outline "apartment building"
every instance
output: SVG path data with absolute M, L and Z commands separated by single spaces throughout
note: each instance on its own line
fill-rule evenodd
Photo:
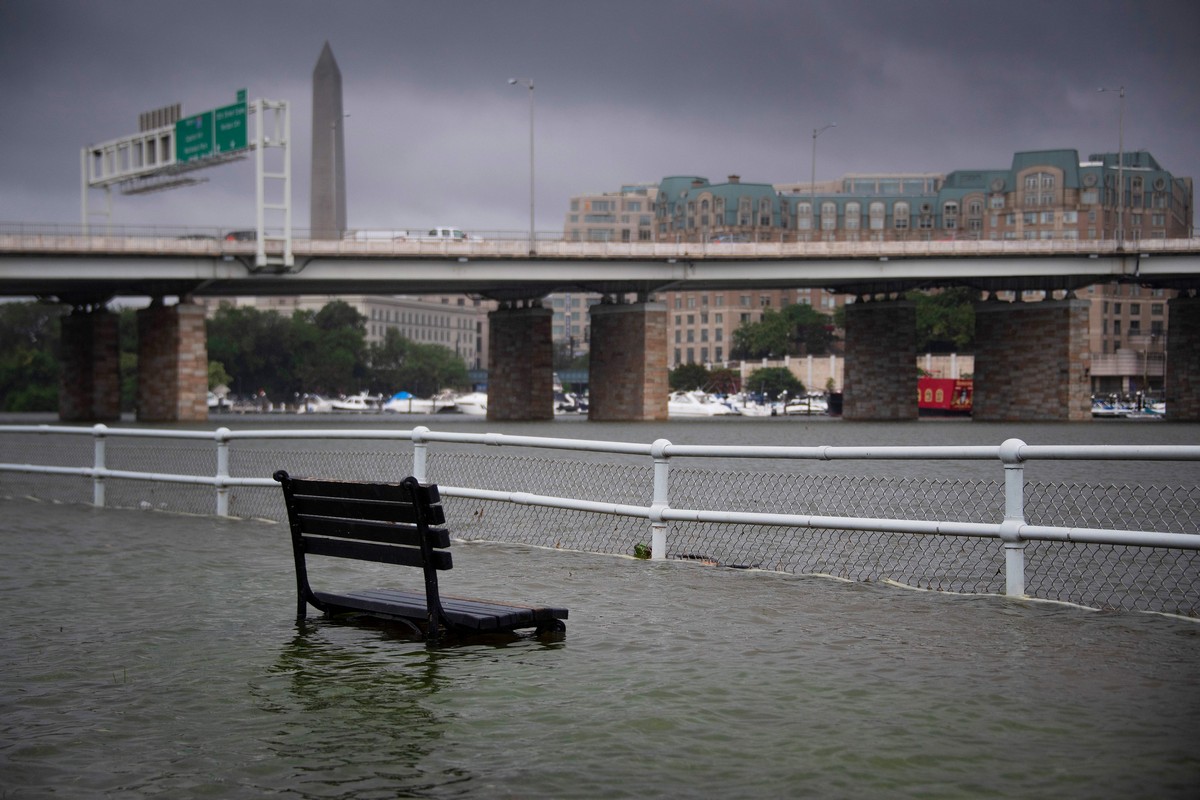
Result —
M 654 194 L 652 240 L 668 242 L 746 241 L 751 242 L 1089 239 L 1120 239 L 1131 243 L 1148 238 L 1187 238 L 1193 234 L 1194 198 L 1192 178 L 1172 176 L 1148 151 L 1090 154 L 1085 160 L 1073 149 L 1016 152 L 1007 168 L 965 169 L 944 173 L 849 174 L 831 182 L 774 184 L 746 182 L 734 174 L 716 185 L 703 176 L 671 176 L 661 179 Z M 1075 294 L 1091 301 L 1092 388 L 1099 392 L 1160 388 L 1171 291 L 1126 284 L 1088 286 Z M 829 314 L 846 300 L 818 289 L 663 294 L 669 310 L 668 333 L 674 363 L 719 363 L 728 359 L 732 333 L 741 323 L 758 321 L 765 309 L 803 301 Z M 583 216 L 568 214 L 565 238 L 580 241 L 645 241 L 645 231 L 590 233 Z M 623 197 L 623 192 L 572 198 L 572 210 L 588 208 L 587 200 Z

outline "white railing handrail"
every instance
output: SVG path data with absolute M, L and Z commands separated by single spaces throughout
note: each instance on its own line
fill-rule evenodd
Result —
M 141 428 L 116 428 L 105 425 L 83 426 L 37 424 L 33 425 L 0 425 L 0 433 L 26 433 L 145 438 L 166 438 L 223 441 L 266 439 L 378 439 L 552 449 L 632 455 L 652 455 L 655 444 L 490 433 L 437 432 L 421 426 L 408 429 L 260 429 L 232 430 L 224 427 L 209 431 L 168 430 Z M 664 456 L 678 458 L 736 458 L 814 460 L 1003 460 L 1002 445 L 827 446 L 735 445 L 683 445 L 664 442 Z M 1051 460 L 1161 460 L 1200 461 L 1200 445 L 1032 445 L 1009 439 L 1017 444 L 1014 453 L 1018 461 Z

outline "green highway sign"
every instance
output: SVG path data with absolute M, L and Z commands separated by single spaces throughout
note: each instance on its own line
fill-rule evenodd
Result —
M 216 109 L 213 113 L 215 134 L 214 139 L 215 153 L 222 153 L 247 148 L 247 106 L 245 101 L 231 105 Z
M 244 89 L 238 92 L 239 102 L 179 120 L 176 124 L 176 162 L 186 162 L 243 149 L 248 146 L 247 125 L 247 104 L 244 99 Z
M 213 112 L 209 111 L 177 121 L 175 134 L 176 144 L 176 160 L 182 162 L 198 159 L 211 155 L 213 150 Z

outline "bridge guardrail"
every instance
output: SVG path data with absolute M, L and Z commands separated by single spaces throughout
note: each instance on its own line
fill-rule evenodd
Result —
M 695 243 L 631 242 L 577 242 L 539 238 L 535 248 L 538 258 L 639 260 L 704 259 L 886 259 L 954 257 L 1036 257 L 1138 255 L 1200 252 L 1200 238 L 1185 239 L 1147 239 L 1120 245 L 1112 240 L 962 240 L 942 241 Z M 257 245 L 252 241 L 226 241 L 222 235 L 173 230 L 168 232 L 135 230 L 125 232 L 87 235 L 71 230 L 27 228 L 19 224 L 0 223 L 0 252 L 152 254 L 254 255 Z M 314 239 L 293 237 L 292 250 L 296 256 L 429 257 L 459 256 L 469 258 L 530 258 L 528 239 L 484 238 L 461 241 L 430 241 L 418 239 Z M 269 239 L 264 243 L 268 252 L 281 252 L 282 242 Z

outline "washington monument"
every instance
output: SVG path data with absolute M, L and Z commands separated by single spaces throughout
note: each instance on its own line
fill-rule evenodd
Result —
M 328 42 L 326 41 L 313 71 L 310 229 L 313 238 L 328 239 L 340 239 L 346 229 L 344 121 L 341 74 Z

